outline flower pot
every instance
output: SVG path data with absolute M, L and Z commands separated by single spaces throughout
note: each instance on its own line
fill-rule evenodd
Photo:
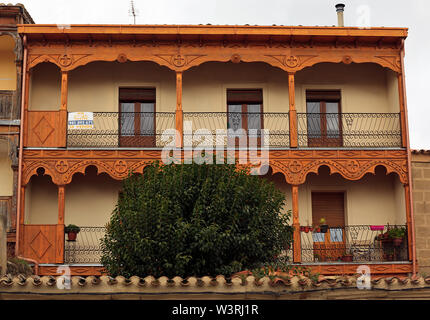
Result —
M 309 232 L 311 228 L 308 226 L 306 226 L 305 229 L 305 233 L 308 233 Z
M 397 247 L 400 246 L 401 246 L 402 242 L 403 242 L 403 238 L 395 238 L 391 241 L 393 241 L 393 245 Z
M 322 232 L 321 231 L 320 227 L 316 227 L 318 228 L 315 228 L 315 232 L 318 233 Z
M 304 226 L 300 226 L 300 231 L 303 232 L 305 231 L 305 227 Z
M 353 255 L 351 254 L 347 254 L 343 256 L 342 259 L 343 262 L 352 262 L 353 260 Z
M 68 239 L 68 241 L 76 241 L 77 235 L 77 233 L 75 232 L 69 232 L 67 233 Z
M 328 225 L 321 225 L 320 228 L 321 233 L 327 233 L 328 229 Z

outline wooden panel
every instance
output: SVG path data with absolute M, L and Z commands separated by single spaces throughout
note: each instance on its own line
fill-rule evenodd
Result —
M 21 251 L 24 257 L 36 260 L 40 263 L 55 263 L 57 260 L 57 225 L 24 225 L 22 230 L 23 236 L 23 242 L 21 245 Z M 64 239 L 64 232 L 62 236 Z
M 262 90 L 260 89 L 228 89 L 227 92 L 227 104 L 238 104 L 249 103 L 262 104 L 263 100 Z
M 107 271 L 101 266 L 71 266 L 70 269 L 70 275 L 73 276 L 96 276 L 107 275 Z M 44 276 L 50 276 L 48 275 L 57 276 L 62 275 L 65 273 L 63 272 L 58 272 L 57 267 L 55 266 L 40 266 L 39 269 L 39 275 Z
M 28 111 L 28 125 L 26 134 L 27 136 L 27 142 L 26 147 L 65 147 L 66 137 L 65 138 L 66 128 L 65 129 L 67 112 L 63 111 Z

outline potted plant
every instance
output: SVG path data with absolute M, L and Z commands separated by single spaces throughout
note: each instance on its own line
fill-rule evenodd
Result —
M 397 247 L 401 245 L 406 234 L 406 228 L 404 227 L 394 227 L 388 231 L 389 238 L 392 239 L 393 245 Z
M 350 249 L 347 249 L 342 256 L 341 259 L 344 262 L 352 262 L 353 260 L 353 255 Z
M 69 225 L 65 227 L 65 233 L 66 233 L 68 237 L 68 241 L 76 241 L 77 234 L 80 232 L 80 227 L 77 226 L 72 224 L 69 224 Z
M 320 221 L 320 229 L 321 233 L 327 233 L 328 229 L 328 225 L 326 224 L 326 220 L 325 218 L 321 218 Z

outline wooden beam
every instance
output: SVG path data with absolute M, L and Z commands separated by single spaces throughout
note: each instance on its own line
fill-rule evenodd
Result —
M 67 112 L 67 107 L 68 89 L 68 72 L 64 71 L 62 71 L 61 76 L 61 105 L 60 110 L 66 110 Z
M 289 93 L 289 122 L 290 126 L 289 130 L 290 138 L 290 147 L 295 148 L 298 146 L 297 125 L 297 114 L 295 106 L 295 77 L 294 73 L 288 73 Z
M 16 255 L 19 255 L 23 253 L 25 248 L 23 247 L 24 241 L 24 232 L 25 212 L 25 202 L 26 186 L 22 184 L 20 191 L 20 203 L 19 224 L 19 233 L 17 230 L 17 240 L 19 243 L 19 245 L 17 245 L 19 252 L 16 252 Z
M 179 136 L 176 136 L 176 147 L 181 148 L 179 147 L 183 147 L 183 120 L 182 99 L 182 72 L 176 72 L 176 96 L 177 100 L 176 107 L 176 129 L 178 133 L 179 131 Z
M 301 237 L 300 233 L 299 212 L 299 208 L 298 189 L 298 185 L 292 185 L 292 200 L 293 222 L 294 233 L 293 238 L 293 262 L 298 263 L 302 262 L 301 261 Z
M 29 91 L 31 75 L 31 71 L 24 70 L 25 79 L 24 100 L 24 109 L 23 122 L 22 126 L 23 130 L 22 135 L 23 133 L 23 142 L 24 146 L 27 146 L 28 140 L 28 134 L 29 128 L 27 127 L 28 121 L 29 98 Z
M 403 90 L 403 77 L 402 73 L 398 73 L 397 75 L 398 83 L 399 103 L 400 109 L 400 115 L 402 142 L 402 147 L 406 148 L 407 146 L 407 132 L 406 125 L 405 108 L 405 104 Z
M 407 232 L 408 240 L 408 255 L 410 260 L 412 260 L 412 253 L 414 249 L 414 244 L 415 246 L 412 236 L 412 228 L 413 228 L 412 224 L 412 220 L 410 200 L 410 188 L 409 184 L 405 184 L 404 187 L 405 195 L 406 215 L 406 221 L 408 233 Z

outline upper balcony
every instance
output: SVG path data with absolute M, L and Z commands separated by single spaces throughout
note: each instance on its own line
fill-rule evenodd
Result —
M 317 27 L 165 26 L 76 26 L 60 31 L 52 26 L 19 26 L 20 32 L 27 38 L 28 60 L 25 85 L 24 119 L 24 146 L 38 148 L 161 148 L 172 143 L 177 147 L 205 143 L 218 146 L 248 146 L 252 140 L 259 146 L 274 148 L 333 148 L 407 148 L 407 138 L 403 67 L 403 43 L 408 30 L 397 28 L 376 28 L 372 29 Z
M 175 108 L 175 79 L 169 70 L 149 62 L 112 63 L 96 62 L 70 72 L 68 82 L 68 111 L 63 113 L 56 106 L 60 104 L 60 74 L 54 65 L 40 64 L 33 69 L 28 115 L 28 147 L 109 148 L 161 148 L 175 142 L 175 129 L 182 131 L 184 145 L 197 145 L 206 142 L 214 146 L 239 146 L 241 137 L 245 140 L 243 145 L 248 146 L 253 137 L 259 146 L 274 148 L 291 148 L 292 135 L 297 137 L 297 148 L 402 148 L 401 116 L 398 102 L 397 79 L 394 73 L 374 64 L 346 65 L 323 63 L 298 73 L 295 78 L 295 111 L 290 111 L 288 78 L 283 72 L 263 63 L 207 63 L 189 71 L 183 75 L 182 109 L 179 114 Z

